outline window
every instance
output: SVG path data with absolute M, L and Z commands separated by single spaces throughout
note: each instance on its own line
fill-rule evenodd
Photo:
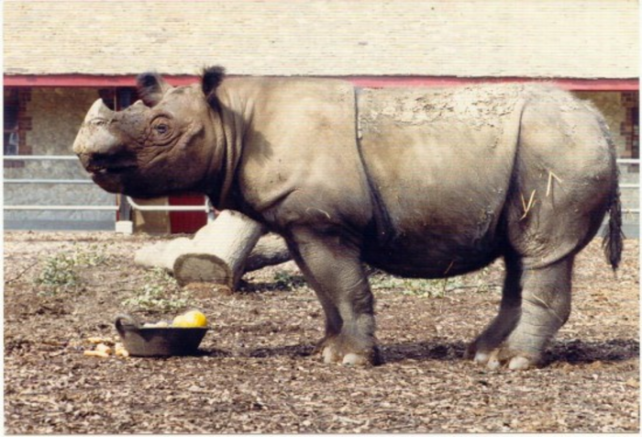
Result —
M 31 129 L 31 119 L 26 116 L 26 107 L 31 95 L 30 89 L 22 88 L 4 88 L 4 109 L 3 132 L 3 156 L 10 156 L 32 153 L 26 145 L 26 131 Z M 9 168 L 24 167 L 24 161 L 8 160 L 4 160 L 4 167 Z
M 20 110 L 19 93 L 18 89 L 13 89 L 5 91 L 4 98 L 4 126 L 3 135 L 4 155 L 18 155 L 19 147 L 19 114 Z

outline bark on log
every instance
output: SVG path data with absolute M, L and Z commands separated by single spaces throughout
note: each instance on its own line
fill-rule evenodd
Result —
M 275 235 L 261 236 L 263 229 L 260 224 L 239 213 L 230 211 L 222 211 L 214 222 L 207 224 L 196 233 L 193 239 L 181 238 L 144 247 L 135 253 L 135 263 L 150 267 L 160 267 L 173 274 L 181 286 L 198 282 L 209 282 L 225 285 L 235 290 L 243 272 L 257 270 L 266 266 L 280 264 L 291 259 L 290 253 L 283 239 Z

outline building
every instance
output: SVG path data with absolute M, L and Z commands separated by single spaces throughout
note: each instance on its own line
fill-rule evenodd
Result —
M 35 161 L 19 158 L 30 155 L 70 155 L 73 139 L 88 107 L 99 96 L 119 109 L 135 99 L 134 78 L 139 72 L 154 70 L 165 75 L 172 84 L 192 83 L 203 65 L 223 64 L 231 75 L 316 76 L 345 78 L 361 86 L 457 86 L 484 81 L 549 80 L 593 102 L 604 113 L 612 132 L 621 158 L 639 159 L 639 4 L 635 0 L 571 1 L 526 0 L 518 2 L 474 0 L 462 1 L 321 1 L 292 2 L 245 0 L 232 2 L 218 1 L 192 3 L 156 1 L 124 2 L 4 1 L 4 154 L 19 157 L 4 161 L 5 179 L 68 179 L 84 177 L 75 161 Z M 4 183 L 5 205 L 29 204 L 72 205 L 91 204 L 114 208 L 115 198 L 90 185 Z M 26 227 L 113 228 L 116 211 L 4 211 L 7 228 Z M 137 222 L 157 231 L 188 231 L 205 222 L 204 212 L 172 216 L 156 212 L 137 215 Z M 627 163 L 621 167 L 626 222 L 637 224 L 639 165 Z M 194 199 L 158 199 L 154 204 L 188 203 Z

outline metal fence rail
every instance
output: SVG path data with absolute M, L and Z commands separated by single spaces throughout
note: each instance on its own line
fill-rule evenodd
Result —
M 202 211 L 208 214 L 212 212 L 213 209 L 207 197 L 203 205 L 141 205 L 135 202 L 131 197 L 127 196 L 115 195 L 114 205 L 3 205 L 3 210 L 16 211 L 84 211 L 117 211 L 121 208 L 117 204 L 116 198 L 120 197 L 121 201 L 125 200 L 130 207 L 136 210 L 146 212 Z M 44 184 L 71 184 L 92 185 L 95 183 L 90 179 L 46 179 L 36 178 L 24 179 L 7 178 L 3 179 L 3 184 L 25 184 L 29 185 Z M 78 161 L 78 157 L 71 155 L 10 155 L 2 157 L 6 160 L 15 160 L 40 161 L 44 160 L 55 161 Z
M 77 179 L 5 179 L 2 181 L 6 184 L 84 184 L 89 185 L 94 183 L 90 180 Z
M 20 210 L 31 211 L 40 211 L 44 210 L 59 211 L 72 211 L 76 210 L 99 211 L 116 211 L 120 208 L 116 205 L 111 206 L 109 205 L 3 205 L 4 210 L 9 210 L 16 211 Z
M 3 158 L 5 160 L 28 161 L 53 160 L 59 160 L 76 161 L 79 159 L 74 155 L 4 155 Z
M 640 165 L 640 159 L 634 158 L 622 158 L 617 160 L 617 164 L 621 166 L 629 166 Z M 628 189 L 638 190 L 638 199 L 639 197 L 639 192 L 640 184 L 638 179 L 638 183 L 620 183 L 619 186 L 621 190 L 630 190 Z M 638 215 L 639 218 L 640 208 L 637 208 L 623 208 L 623 213 L 639 214 Z

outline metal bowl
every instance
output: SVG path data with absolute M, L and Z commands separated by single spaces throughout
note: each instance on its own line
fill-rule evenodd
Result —
M 197 353 L 198 347 L 209 328 L 203 327 L 187 328 L 165 327 L 145 327 L 134 317 L 127 314 L 116 316 L 115 322 L 115 326 L 123 342 L 123 344 L 131 356 L 158 356 L 193 355 Z

